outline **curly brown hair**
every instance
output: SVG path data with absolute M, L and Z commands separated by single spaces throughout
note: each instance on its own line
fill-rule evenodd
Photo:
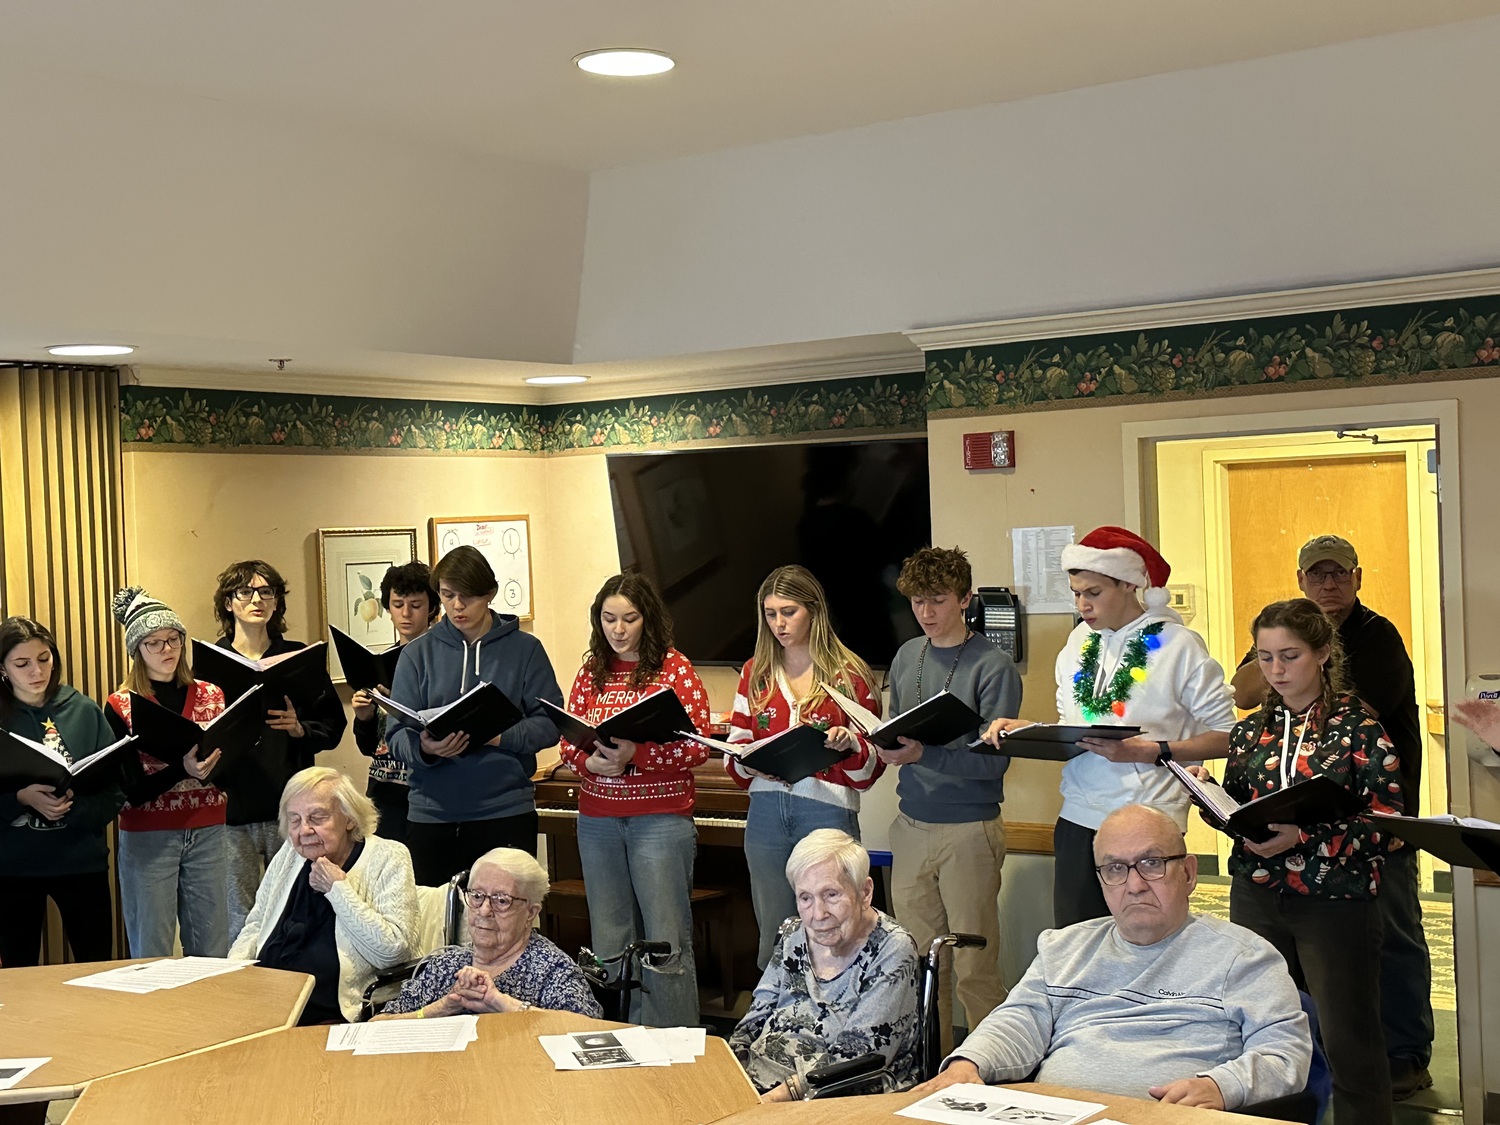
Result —
M 223 637 L 232 638 L 235 634 L 235 620 L 230 603 L 237 588 L 249 585 L 253 577 L 259 576 L 277 593 L 277 605 L 267 624 L 269 635 L 279 637 L 286 633 L 285 613 L 288 588 L 283 578 L 275 568 L 263 560 L 245 560 L 231 564 L 218 575 L 214 603 L 214 613 Z
M 589 647 L 584 656 L 584 669 L 590 673 L 596 691 L 604 688 L 614 651 L 604 635 L 600 617 L 604 601 L 618 595 L 630 602 L 642 615 L 642 628 L 637 661 L 629 676 L 629 686 L 639 687 L 652 681 L 659 675 L 673 643 L 673 625 L 670 614 L 653 582 L 642 573 L 631 571 L 615 575 L 605 581 L 596 595 L 590 613 L 590 634 Z
M 1348 693 L 1349 687 L 1345 672 L 1345 656 L 1337 626 L 1315 602 L 1306 598 L 1296 598 L 1269 604 L 1261 610 L 1252 623 L 1250 630 L 1253 644 L 1258 647 L 1259 632 L 1266 629 L 1283 628 L 1315 652 L 1327 647 L 1329 656 L 1322 669 L 1322 691 L 1315 704 L 1326 717 L 1338 697 Z M 1265 702 L 1255 717 L 1258 723 L 1253 744 L 1257 744 L 1267 722 L 1276 708 L 1285 706 L 1285 702 L 1268 682 Z
M 929 546 L 920 549 L 904 561 L 897 582 L 897 589 L 903 597 L 930 597 L 946 593 L 961 598 L 972 590 L 973 578 L 972 569 L 965 552 L 958 548 L 945 548 Z

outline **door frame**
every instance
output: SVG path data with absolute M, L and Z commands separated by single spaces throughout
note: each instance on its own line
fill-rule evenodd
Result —
M 1124 510 L 1128 522 L 1149 536 L 1157 525 L 1156 448 L 1158 441 L 1304 432 L 1309 430 L 1431 424 L 1435 427 L 1438 469 L 1440 577 L 1441 609 L 1444 702 L 1465 698 L 1468 677 L 1462 595 L 1464 589 L 1459 476 L 1459 404 L 1454 400 L 1428 400 L 1305 410 L 1290 403 L 1281 411 L 1122 423 Z M 1457 1008 L 1459 1083 L 1465 1121 L 1482 1122 L 1485 1103 L 1478 920 L 1473 871 L 1455 867 L 1453 897 L 1454 959 Z M 1469 761 L 1459 738 L 1446 741 L 1450 813 L 1461 816 L 1472 815 Z

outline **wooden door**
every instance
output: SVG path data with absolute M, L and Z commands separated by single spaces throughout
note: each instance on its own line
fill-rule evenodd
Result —
M 1234 631 L 1237 655 L 1249 651 L 1251 623 L 1265 604 L 1300 595 L 1296 585 L 1297 553 L 1307 540 L 1319 534 L 1336 534 L 1349 540 L 1357 550 L 1364 580 L 1360 600 L 1395 623 L 1410 652 L 1412 619 L 1406 460 L 1403 453 L 1241 462 L 1225 465 L 1229 506 L 1230 566 Z

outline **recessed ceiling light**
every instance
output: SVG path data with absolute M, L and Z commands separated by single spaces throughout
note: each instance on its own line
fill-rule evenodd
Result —
M 573 374 L 574 375 L 547 375 L 527 377 L 523 381 L 528 384 L 541 386 L 579 384 L 588 381 L 589 376 Z
M 574 62 L 582 70 L 599 75 L 629 77 L 635 77 L 655 75 L 671 70 L 676 64 L 670 56 L 655 50 L 631 48 L 611 48 L 585 52 L 575 57 Z
M 103 344 L 77 344 L 47 347 L 47 351 L 51 354 L 59 356 L 111 356 L 131 354 L 136 349 L 132 346 Z

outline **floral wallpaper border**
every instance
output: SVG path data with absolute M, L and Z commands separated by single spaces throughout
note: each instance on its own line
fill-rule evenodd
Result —
M 121 391 L 121 436 L 126 445 L 206 449 L 248 448 L 341 451 L 408 451 L 560 453 L 588 449 L 645 448 L 683 444 L 922 431 L 929 415 L 966 415 L 1167 398 L 1206 397 L 1374 382 L 1429 380 L 1439 372 L 1469 370 L 1481 376 L 1500 373 L 1500 294 L 1443 303 L 1392 305 L 1289 317 L 1276 317 L 933 351 L 923 373 L 548 406 L 529 406 L 128 386 Z
M 121 390 L 121 437 L 128 447 L 161 446 L 213 449 L 255 447 L 341 451 L 398 450 L 556 453 L 583 449 L 640 447 L 720 440 L 772 439 L 798 436 L 922 431 L 926 423 L 923 376 L 916 372 L 899 375 L 674 396 L 658 396 L 543 407 L 129 386 Z
M 1500 373 L 1500 294 L 1443 303 L 1391 305 L 1298 316 L 1276 317 L 934 351 L 929 353 L 925 380 L 930 414 L 961 415 L 1075 405 L 1107 399 L 1124 402 L 1155 398 L 1214 397 L 1253 391 L 1329 386 L 1431 377 L 1432 372 L 1489 367 Z

